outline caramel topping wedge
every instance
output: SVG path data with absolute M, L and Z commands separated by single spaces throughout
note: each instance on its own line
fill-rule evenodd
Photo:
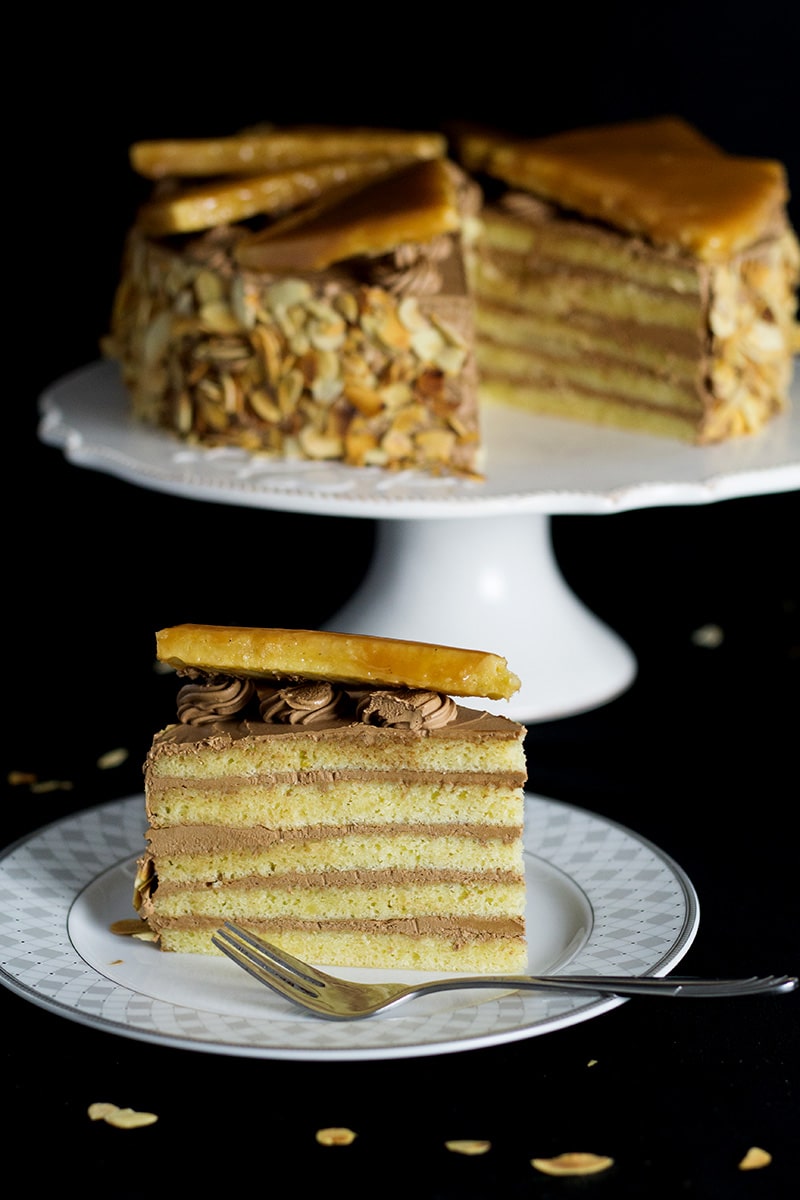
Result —
M 598 151 L 606 140 L 614 150 L 638 151 L 658 149 L 703 153 L 723 153 L 715 144 L 681 118 L 667 116 L 615 125 L 572 130 L 534 141 L 511 137 L 492 127 L 469 123 L 456 127 L 453 136 L 462 164 L 472 172 L 485 171 L 492 157 L 500 146 L 518 143 L 522 147 L 543 146 L 555 141 L 563 152 Z
M 161 236 L 202 231 L 219 225 L 238 222 L 260 215 L 279 215 L 311 202 L 344 185 L 373 179 L 397 169 L 398 163 L 409 162 L 384 155 L 310 164 L 306 166 L 223 180 L 180 190 L 148 202 L 141 207 L 136 222 L 149 236 Z
M 157 180 L 171 176 L 184 177 L 260 174 L 268 171 L 287 170 L 322 161 L 382 156 L 397 158 L 429 159 L 443 156 L 447 147 L 444 136 L 434 132 L 309 126 L 278 129 L 255 129 L 228 137 L 205 139 L 155 140 L 137 142 L 130 148 L 129 158 L 134 171 L 147 178 Z
M 259 233 L 243 239 L 236 248 L 236 257 L 243 267 L 266 271 L 320 270 L 342 260 L 358 256 L 379 256 L 406 242 L 428 242 L 438 235 L 459 230 L 461 222 L 453 176 L 445 160 L 434 159 L 413 164 L 356 190 L 350 187 L 306 213 L 294 214 Z
M 579 130 L 540 139 L 508 139 L 480 132 L 463 138 L 462 154 L 465 164 L 578 213 L 712 262 L 721 260 L 747 247 L 776 228 L 789 195 L 783 164 L 772 160 L 729 156 L 679 118 L 660 119 Z
M 183 624 L 156 632 L 157 659 L 179 670 L 191 668 L 210 674 L 217 673 L 258 678 L 289 680 L 301 679 L 429 690 L 450 695 L 508 699 L 520 689 L 520 679 L 508 669 L 506 659 L 488 652 L 399 639 L 323 631 Z

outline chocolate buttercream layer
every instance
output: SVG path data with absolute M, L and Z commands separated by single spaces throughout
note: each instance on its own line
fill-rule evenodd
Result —
M 369 785 L 374 788 L 374 794 L 386 794 L 403 789 L 417 795 L 420 789 L 442 788 L 451 791 L 458 789 L 465 791 L 490 788 L 502 790 L 519 788 L 526 782 L 526 772 L 501 770 L 497 771 L 452 772 L 445 776 L 442 770 L 374 770 L 340 769 L 326 770 L 260 772 L 256 771 L 226 777 L 215 775 L 197 778 L 186 773 L 166 774 L 152 774 L 151 794 L 156 795 L 167 790 L 185 788 L 188 779 L 194 791 L 211 794 L 241 793 L 253 789 L 278 794 L 293 788 L 307 789 L 309 794 L 317 793 L 322 801 L 328 795 L 332 800 L 338 794 L 346 794 L 352 787 Z
M 245 927 L 268 936 L 281 931 L 293 931 L 318 934 L 336 934 L 357 931 L 374 936 L 399 935 L 406 937 L 421 937 L 435 935 L 457 944 L 469 941 L 489 941 L 499 938 L 518 938 L 524 935 L 524 922 L 521 917 L 477 918 L 460 918 L 456 921 L 446 917 L 421 916 L 412 918 L 370 919 L 333 919 L 321 921 L 293 917 L 249 919 L 242 923 Z M 159 923 L 164 931 L 180 929 L 213 932 L 219 927 L 216 918 L 199 916 L 166 917 Z
M 251 827 L 208 825 L 184 825 L 148 829 L 146 835 L 149 847 L 155 856 L 196 855 L 234 850 L 242 852 L 266 850 L 280 846 L 357 839 L 361 842 L 389 836 L 396 839 L 406 836 L 428 840 L 467 839 L 480 843 L 494 842 L 513 843 L 521 837 L 522 829 L 520 825 L 461 824 L 453 822 L 442 824 L 402 822 L 393 822 L 389 828 L 384 824 L 354 823 L 343 825 L 323 825 L 288 828 Z
M 219 898 L 220 908 L 226 902 L 222 899 L 226 892 L 281 891 L 333 889 L 343 891 L 355 888 L 374 889 L 411 886 L 416 887 L 443 884 L 475 885 L 479 883 L 512 885 L 524 883 L 524 874 L 520 871 L 485 868 L 477 865 L 471 869 L 462 867 L 446 868 L 419 867 L 414 869 L 380 868 L 364 867 L 326 871 L 289 871 L 279 874 L 242 876 L 232 879 L 215 879 L 212 886 L 214 894 L 210 901 L 213 905 Z M 208 881 L 195 879 L 167 880 L 159 877 L 158 886 L 159 902 L 183 892 L 198 893 L 198 887 L 207 894 Z M 207 903 L 205 894 L 200 902 Z

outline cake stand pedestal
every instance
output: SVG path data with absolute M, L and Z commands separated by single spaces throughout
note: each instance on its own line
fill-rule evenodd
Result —
M 635 679 L 636 663 L 630 648 L 583 604 L 563 579 L 552 549 L 550 521 L 555 514 L 609 514 L 656 506 L 703 504 L 738 497 L 800 489 L 800 390 L 796 377 L 789 410 L 755 438 L 702 448 L 650 437 L 521 414 L 510 408 L 488 406 L 482 416 L 488 473 L 482 481 L 432 477 L 414 471 L 395 473 L 334 463 L 278 463 L 234 449 L 211 450 L 182 444 L 166 433 L 134 423 L 116 365 L 100 361 L 53 383 L 40 397 L 39 439 L 61 449 L 71 463 L 112 474 L 140 486 L 204 501 L 328 516 L 368 517 L 378 522 L 374 555 L 361 585 L 326 625 L 330 629 L 463 646 L 501 654 L 523 683 L 513 700 L 481 703 L 524 724 L 577 714 L 612 700 Z
M 509 701 L 481 701 L 484 707 L 525 723 L 568 715 L 606 703 L 630 685 L 636 674 L 636 661 L 628 646 L 585 607 L 565 582 L 552 550 L 550 516 L 543 513 L 471 518 L 468 523 L 445 519 L 379 520 L 373 556 L 361 586 L 325 626 L 333 631 L 360 632 L 485 649 L 502 654 L 523 682 L 520 691 Z

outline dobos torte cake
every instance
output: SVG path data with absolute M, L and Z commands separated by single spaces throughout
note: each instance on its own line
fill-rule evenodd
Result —
M 227 138 L 137 142 L 130 150 L 132 167 L 153 186 L 128 236 L 104 354 L 119 362 L 134 416 L 203 446 L 235 446 L 273 458 L 481 476 L 482 465 L 473 346 L 472 312 L 462 253 L 481 191 L 447 156 L 442 134 L 391 130 L 296 127 L 254 129 Z
M 464 130 L 458 140 L 458 158 L 487 185 L 471 276 L 477 301 L 476 328 L 481 400 L 514 404 L 527 411 L 587 421 L 704 444 L 755 433 L 786 408 L 797 340 L 796 293 L 800 263 L 797 240 L 787 218 L 788 187 L 784 167 L 776 161 L 727 155 L 681 118 L 667 117 L 560 133 L 539 139 L 516 139 L 488 130 Z
M 133 904 L 163 951 L 218 954 L 210 939 L 225 920 L 234 920 L 304 959 L 331 965 L 479 972 L 525 971 L 527 963 L 523 855 L 524 727 L 507 718 L 457 703 L 454 697 L 510 698 L 520 685 L 503 658 L 487 652 L 377 637 L 315 631 L 188 625 L 158 631 L 157 654 L 183 680 L 177 697 L 178 720 L 155 735 L 145 766 L 147 847 L 139 863 Z

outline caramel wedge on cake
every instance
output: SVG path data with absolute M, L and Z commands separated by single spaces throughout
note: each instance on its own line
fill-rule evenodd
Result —
M 503 658 L 491 652 L 404 640 L 329 632 L 187 624 L 158 631 L 157 656 L 178 672 L 175 721 L 155 734 L 144 767 L 147 828 L 131 900 L 143 923 L 138 935 L 163 951 L 215 954 L 211 936 L 224 920 L 232 919 L 306 960 L 342 966 L 481 972 L 527 971 L 523 845 L 525 762 L 523 725 L 480 708 L 481 695 L 509 696 L 520 683 Z M 479 700 L 457 703 L 450 692 Z
M 495 197 L 482 213 L 483 230 L 474 247 L 470 270 L 476 297 L 477 354 L 483 399 L 514 404 L 528 411 L 604 424 L 704 444 L 758 432 L 787 407 L 797 340 L 796 316 L 800 250 L 787 216 L 788 184 L 783 165 L 773 160 L 730 156 L 682 119 L 669 117 L 572 131 L 537 139 L 518 139 L 487 130 L 463 131 L 458 142 L 461 163 L 486 180 Z
M 196 232 L 265 215 L 279 216 L 333 193 L 337 196 L 357 192 L 359 186 L 379 176 L 393 173 L 404 160 L 383 155 L 309 164 L 300 171 L 295 167 L 195 186 L 168 189 L 141 207 L 136 221 L 147 235 L 156 236 Z
M 257 175 L 266 171 L 296 169 L 322 162 L 336 162 L 349 159 L 387 156 L 398 160 L 442 157 L 446 151 L 446 139 L 437 132 L 318 126 L 278 128 L 258 127 L 223 138 L 164 139 L 137 142 L 130 148 L 129 156 L 132 167 L 139 175 L 151 179 L 236 176 Z
M 128 236 L 103 354 L 119 363 L 134 417 L 198 447 L 232 446 L 270 458 L 483 478 L 483 459 L 473 341 L 473 307 L 466 277 L 465 253 L 481 198 L 479 188 L 456 163 L 445 158 L 446 140 L 437 133 L 292 127 L 195 142 L 137 143 L 130 151 L 135 170 L 156 181 Z
M 274 224 L 259 234 L 244 238 L 237 248 L 237 259 L 243 266 L 269 270 L 321 270 L 338 262 L 360 256 L 375 257 L 389 253 L 396 246 L 412 243 L 429 243 L 438 236 L 458 231 L 461 221 L 455 180 L 450 166 L 442 159 L 419 162 L 383 174 L 382 178 L 355 189 L 347 185 L 312 211 Z
M 392 638 L 310 630 L 295 630 L 186 624 L 159 631 L 156 636 L 158 659 L 178 670 L 197 668 L 205 672 L 271 678 L 325 680 L 346 684 L 367 683 L 374 686 L 430 689 L 460 696 L 483 697 L 496 700 L 509 699 L 519 690 L 520 681 L 501 656 L 488 652 Z

